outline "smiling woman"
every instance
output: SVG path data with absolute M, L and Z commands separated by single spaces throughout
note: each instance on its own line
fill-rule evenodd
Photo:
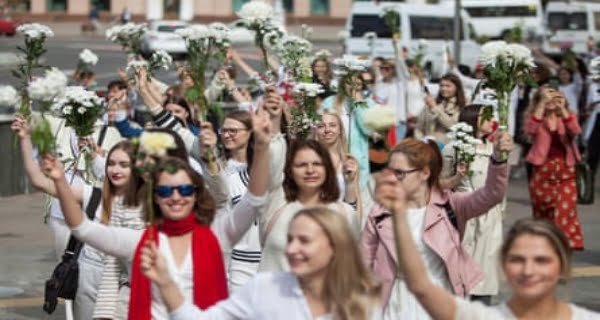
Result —
M 202 310 L 184 302 L 180 291 L 167 273 L 165 260 L 153 245 L 149 245 L 144 248 L 142 256 L 142 266 L 144 273 L 159 289 L 166 304 L 171 311 L 170 318 L 175 320 L 244 319 L 287 319 L 291 320 L 310 319 L 370 320 L 381 319 L 381 310 L 379 304 L 380 286 L 372 277 L 361 261 L 358 249 L 346 219 L 337 212 L 324 208 L 313 208 L 300 210 L 292 219 L 287 231 L 288 240 L 285 249 L 285 254 L 290 266 L 290 272 L 268 272 L 259 274 L 227 300 L 213 307 Z

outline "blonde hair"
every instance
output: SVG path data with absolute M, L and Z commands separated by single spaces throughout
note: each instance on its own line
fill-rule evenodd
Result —
M 326 270 L 325 282 L 323 286 L 326 300 L 331 306 L 335 320 L 368 320 L 375 307 L 380 304 L 381 290 L 381 284 L 375 280 L 362 261 L 360 251 L 347 222 L 344 216 L 334 211 L 324 207 L 318 207 L 300 210 L 293 219 L 303 216 L 311 219 L 319 225 L 329 240 L 333 252 L 333 256 Z
M 338 125 L 339 131 L 339 135 L 334 147 L 335 151 L 341 160 L 348 152 L 347 143 L 345 133 L 345 129 L 342 122 L 340 114 L 332 110 L 324 110 L 321 115 L 323 116 L 327 115 L 335 117 Z M 317 141 L 322 142 L 319 139 L 318 134 L 316 134 Z
M 530 235 L 539 236 L 545 238 L 554 250 L 560 261 L 561 265 L 561 274 L 565 280 L 571 276 L 571 249 L 567 238 L 563 231 L 549 220 L 527 218 L 519 220 L 511 227 L 501 248 L 500 253 L 500 260 L 503 265 L 511 248 L 515 240 L 522 235 Z

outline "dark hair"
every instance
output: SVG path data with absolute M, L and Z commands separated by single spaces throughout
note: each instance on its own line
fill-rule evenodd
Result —
M 84 70 L 79 73 L 79 79 L 82 79 L 94 76 L 96 74 L 93 71 L 89 70 Z
M 169 104 L 173 104 L 178 105 L 186 110 L 188 114 L 188 116 L 186 119 L 187 125 L 195 125 L 195 121 L 194 121 L 192 116 L 192 112 L 188 103 L 184 97 L 177 95 L 168 95 L 163 103 L 163 108 L 167 106 Z
M 449 81 L 454 84 L 456 88 L 456 92 L 455 94 L 457 107 L 461 110 L 465 107 L 466 103 L 466 99 L 464 93 L 462 82 L 458 76 L 453 74 L 446 74 L 440 78 L 440 82 L 446 80 L 444 81 Z M 441 89 L 436 99 L 437 103 L 441 103 L 444 99 L 441 94 Z
M 187 161 L 172 157 L 164 157 L 158 164 L 152 178 L 156 186 L 162 173 L 173 175 L 182 169 L 191 179 L 193 185 L 197 187 L 196 194 L 196 202 L 193 209 L 196 214 L 196 220 L 201 224 L 209 226 L 211 224 L 215 214 L 216 208 L 214 200 L 206 188 L 203 178 L 191 168 Z M 162 213 L 155 200 L 153 202 L 154 212 L 157 218 L 162 218 Z M 149 222 L 148 210 L 145 210 L 145 220 Z
M 118 79 L 116 80 L 112 80 L 112 81 L 108 83 L 107 88 L 109 91 L 113 88 L 116 87 L 120 90 L 123 90 L 128 88 L 127 84 L 125 81 Z
M 318 57 L 314 59 L 313 60 L 311 64 L 311 69 L 313 72 L 313 78 L 317 77 L 316 72 L 315 74 L 314 70 L 315 67 L 318 62 L 324 62 L 326 65 L 327 70 L 326 71 L 326 82 L 329 83 L 333 77 L 332 69 L 330 63 L 326 57 Z
M 437 144 L 434 140 L 429 139 L 425 142 L 414 138 L 405 138 L 392 149 L 389 156 L 390 160 L 394 154 L 399 153 L 403 154 L 407 159 L 410 165 L 418 169 L 429 168 L 430 174 L 427 183 L 431 189 L 436 188 L 442 191 L 439 182 L 440 175 L 443 167 L 443 161 L 441 153 Z
M 245 128 L 250 132 L 249 138 L 246 150 L 246 156 L 247 164 L 248 168 L 251 168 L 254 151 L 254 142 L 252 130 L 253 130 L 252 122 L 252 118 L 251 114 L 247 111 L 239 110 L 229 112 L 225 115 L 224 119 L 231 119 L 242 123 Z M 231 157 L 230 153 L 226 150 L 224 150 L 225 155 L 227 159 Z
M 135 207 L 139 205 L 139 191 L 143 184 L 143 182 L 137 170 L 133 170 L 136 157 L 136 146 L 128 140 L 123 140 L 113 146 L 106 155 L 105 176 L 102 189 L 102 208 L 101 222 L 109 225 L 112 214 L 112 205 L 115 193 L 115 187 L 110 181 L 107 170 L 111 155 L 117 150 L 122 150 L 127 154 L 130 160 L 131 175 L 129 180 L 123 200 L 123 205 L 130 207 Z
M 299 152 L 307 149 L 313 151 L 320 157 L 325 170 L 325 179 L 323 183 L 319 197 L 322 202 L 334 202 L 338 200 L 340 195 L 340 191 L 336 175 L 336 172 L 328 150 L 315 140 L 296 140 L 291 145 L 287 157 L 284 169 L 284 179 L 282 184 L 284 189 L 285 197 L 288 202 L 297 201 L 300 190 L 298 186 L 294 180 L 292 172 L 294 159 Z
M 488 108 L 492 108 L 492 106 L 479 104 L 472 104 L 465 106 L 462 110 L 459 115 L 458 122 L 463 122 L 469 125 L 473 128 L 473 135 L 476 136 L 479 129 L 480 122 L 479 119 L 482 110 L 484 110 Z

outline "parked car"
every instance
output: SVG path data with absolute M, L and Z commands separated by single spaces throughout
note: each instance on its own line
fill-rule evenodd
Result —
M 427 43 L 426 53 L 422 61 L 424 65 L 429 65 L 429 75 L 435 79 L 440 77 L 447 70 L 445 55 L 447 49 L 452 54 L 452 46 L 454 18 L 454 12 L 445 6 L 435 5 L 401 4 L 394 2 L 354 2 L 348 18 L 344 35 L 344 52 L 348 54 L 374 57 L 379 56 L 390 58 L 395 54 L 391 39 L 392 35 L 381 16 L 384 9 L 389 6 L 394 7 L 400 16 L 400 24 L 398 32 L 400 33 L 399 48 L 406 48 L 411 56 L 417 55 L 423 43 Z M 468 13 L 463 10 L 461 17 L 462 24 L 461 45 L 461 59 L 459 63 L 468 65 L 472 70 L 477 63 L 481 51 L 479 45 L 474 41 Z M 369 45 L 369 40 L 366 35 L 376 33 L 372 48 Z
M 3 35 L 10 36 L 10 37 L 14 36 L 16 32 L 17 24 L 16 22 L 10 19 L 6 18 L 0 18 L 0 34 Z
M 232 43 L 253 43 L 255 38 L 255 32 L 250 30 L 246 28 L 243 20 L 238 20 L 229 24 L 228 26 L 230 29 L 230 39 Z
M 172 55 L 185 55 L 187 52 L 185 41 L 182 37 L 176 34 L 175 30 L 187 27 L 189 25 L 186 21 L 168 20 L 157 20 L 149 23 L 148 30 L 142 40 L 141 50 L 144 57 L 149 57 L 154 51 L 163 50 Z

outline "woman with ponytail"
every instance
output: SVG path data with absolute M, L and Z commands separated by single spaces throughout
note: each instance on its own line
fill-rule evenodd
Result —
M 460 243 L 467 220 L 484 213 L 503 200 L 507 188 L 508 178 L 508 166 L 505 161 L 498 161 L 500 152 L 510 150 L 512 146 L 512 138 L 507 133 L 497 139 L 492 160 L 489 165 L 488 174 L 484 187 L 474 192 L 456 193 L 442 190 L 439 183 L 442 166 L 442 158 L 436 143 L 432 140 L 424 141 L 409 138 L 402 141 L 392 150 L 386 174 L 393 174 L 398 182 L 403 186 L 406 193 L 409 223 L 415 240 L 426 265 L 427 272 L 434 282 L 460 296 L 465 296 L 484 276 L 478 267 L 468 256 Z M 380 277 L 383 287 L 384 312 L 386 319 L 430 319 L 413 294 L 410 293 L 403 278 L 396 255 L 391 212 L 377 205 L 370 213 L 361 240 L 362 251 L 367 267 Z

